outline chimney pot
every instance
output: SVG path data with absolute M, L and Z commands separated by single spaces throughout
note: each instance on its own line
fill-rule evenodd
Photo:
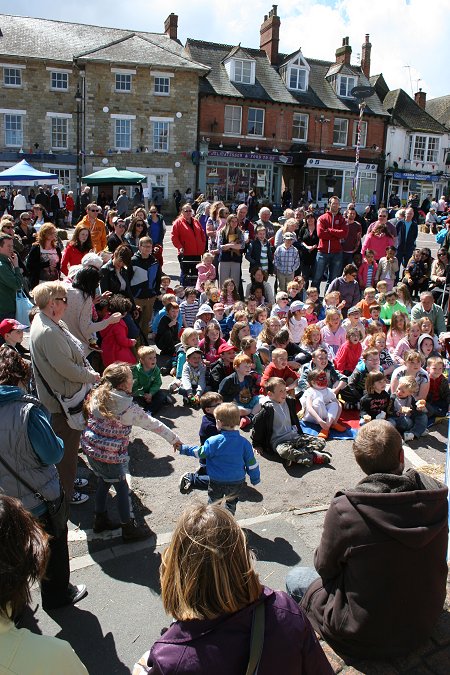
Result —
M 369 40 L 369 34 L 365 34 L 365 41 L 362 46 L 361 69 L 365 76 L 369 79 L 370 75 L 371 55 L 371 48 L 372 46 Z
M 265 51 L 270 61 L 271 65 L 276 65 L 278 61 L 279 49 L 279 41 L 280 19 L 277 14 L 277 5 L 273 5 L 268 16 L 264 15 L 264 20 L 260 28 L 260 49 Z
M 349 38 L 345 37 L 342 41 L 342 46 L 336 50 L 336 64 L 345 64 L 350 65 L 350 61 L 352 50 L 351 46 L 349 44 Z
M 174 40 L 178 39 L 177 33 L 178 23 L 178 16 L 172 12 L 167 18 L 164 23 L 164 29 L 165 33 L 170 39 Z
M 418 105 L 423 109 L 425 109 L 426 105 L 426 92 L 423 92 L 421 88 L 419 88 L 419 91 L 415 93 L 414 99 L 417 105 Z

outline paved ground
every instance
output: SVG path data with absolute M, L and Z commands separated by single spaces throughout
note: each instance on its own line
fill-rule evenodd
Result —
M 26 618 L 34 630 L 68 639 L 93 675 L 108 673 L 129 673 L 133 663 L 152 643 L 169 620 L 164 614 L 159 597 L 158 569 L 161 550 L 166 545 L 181 510 L 194 499 L 206 499 L 205 494 L 182 496 L 178 489 L 178 476 L 196 465 L 192 459 L 174 455 L 170 446 L 153 434 L 136 429 L 132 433 L 130 472 L 134 510 L 158 534 L 157 539 L 133 545 L 123 545 L 117 531 L 95 539 L 92 532 L 93 498 L 81 506 L 72 508 L 70 530 L 72 582 L 89 584 L 89 596 L 76 607 L 55 612 L 50 617 L 40 609 L 38 592 L 34 597 L 34 613 Z M 260 457 L 262 482 L 256 488 L 248 487 L 238 505 L 237 517 L 248 531 L 250 543 L 257 556 L 257 568 L 265 584 L 283 590 L 286 571 L 296 563 L 311 565 L 313 552 L 320 539 L 323 520 L 329 501 L 337 490 L 353 487 L 363 475 L 353 459 L 350 441 L 332 441 L 328 444 L 334 458 L 330 466 L 306 471 L 294 466 L 288 469 L 274 458 Z M 364 664 L 346 665 L 324 645 L 335 672 L 394 675 L 398 673 L 447 675 L 450 671 L 450 615 L 446 611 L 431 641 L 407 659 L 388 664 Z M 447 432 L 447 423 L 441 423 L 406 450 L 407 463 L 441 475 L 444 469 Z M 174 407 L 162 410 L 161 420 L 177 431 L 184 442 L 193 443 L 197 441 L 201 413 L 183 408 L 179 401 Z M 177 257 L 167 247 L 165 271 L 175 277 L 178 273 Z M 92 477 L 80 456 L 80 475 Z M 430 245 L 431 237 L 424 235 L 419 239 L 420 245 Z M 87 491 L 93 496 L 95 485 L 92 479 Z M 115 506 L 113 497 L 109 507 L 114 514 Z M 165 387 L 171 378 L 164 378 Z

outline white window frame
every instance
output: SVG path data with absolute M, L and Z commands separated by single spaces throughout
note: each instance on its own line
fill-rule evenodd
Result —
M 114 88 L 115 93 L 132 93 L 132 76 L 130 73 L 118 72 L 113 73 L 115 77 Z M 128 84 L 130 86 L 121 86 Z
M 292 136 L 292 140 L 298 142 L 302 142 L 306 143 L 307 141 L 309 125 L 309 114 L 299 113 L 294 113 L 293 115 Z M 303 128 L 304 134 L 295 136 L 294 131 L 297 127 L 299 131 Z
M 151 145 L 153 152 L 162 153 L 168 153 L 170 149 L 170 125 L 174 120 L 172 118 L 150 117 L 151 127 Z M 165 129 L 164 133 L 160 132 Z M 163 143 L 161 139 L 165 139 Z
M 22 70 L 23 69 L 15 65 L 3 65 L 3 83 L 4 87 L 9 88 L 21 88 L 23 85 Z M 16 77 L 19 75 L 19 83 L 7 83 L 6 80 L 7 75 L 7 71 L 15 71 Z
M 114 126 L 114 144 L 115 150 L 126 151 L 130 151 L 132 146 L 132 121 L 133 117 L 121 115 L 116 115 L 118 116 L 112 117 Z
M 265 110 L 262 108 L 249 107 L 247 114 L 247 135 L 254 137 L 262 138 L 264 136 Z M 250 117 L 251 111 L 255 111 L 256 115 L 254 116 L 257 117 L 259 113 L 262 113 L 262 120 L 255 119 L 251 122 Z M 254 131 L 250 131 L 250 127 L 251 123 Z
M 339 118 L 335 117 L 333 127 L 333 145 L 338 146 L 344 147 L 347 145 L 348 133 L 348 124 L 349 120 L 345 118 Z M 335 140 L 337 134 L 339 138 L 345 133 L 345 141 L 341 140 Z M 337 122 L 340 129 L 337 128 Z
M 361 135 L 360 148 L 365 148 L 367 144 L 367 139 L 368 121 L 361 121 Z M 353 121 L 352 143 L 352 147 L 356 147 L 357 143 L 358 120 Z
M 287 74 L 288 78 L 287 83 L 289 89 L 295 91 L 307 91 L 308 85 L 308 73 L 307 69 L 303 66 L 296 65 L 292 65 L 288 68 L 288 72 Z M 301 74 L 305 75 L 304 76 L 304 86 L 301 86 L 301 82 L 299 85 L 299 79 Z M 294 87 L 292 84 L 291 79 L 295 73 L 296 84 Z
M 341 98 L 353 98 L 351 95 L 351 90 L 357 85 L 358 79 L 356 76 L 348 75 L 338 75 L 337 80 L 337 86 L 336 91 L 337 95 Z M 343 85 L 344 93 L 340 92 Z
M 50 70 L 50 90 L 57 92 L 67 92 L 69 89 L 69 74 L 67 71 L 59 70 Z M 59 80 L 63 85 L 65 82 L 65 86 L 57 86 Z
M 251 85 L 255 83 L 255 62 L 251 60 L 247 59 L 232 59 L 232 70 L 231 78 L 233 82 L 244 84 L 249 84 Z M 243 72 L 245 68 L 247 72 Z
M 23 145 L 23 112 L 21 115 L 21 111 L 9 111 L 4 113 L 4 129 L 5 147 L 17 147 L 21 148 Z M 20 129 L 10 130 L 14 133 L 20 131 L 20 141 L 13 143 L 8 143 L 7 136 L 7 117 L 16 118 L 16 120 L 20 120 Z
M 69 144 L 69 119 L 60 115 L 55 115 L 50 117 L 50 145 L 53 150 L 68 150 Z M 61 136 L 61 141 L 57 141 L 59 136 Z M 64 137 L 65 136 L 66 143 L 63 145 Z
M 224 135 L 240 136 L 242 132 L 242 106 L 228 105 L 224 105 Z
M 156 96 L 170 96 L 171 91 L 171 87 L 170 76 L 163 74 L 158 75 L 153 75 L 153 94 Z
M 429 163 L 436 163 L 439 161 L 440 145 L 440 137 L 436 136 L 429 136 L 428 138 L 426 156 L 426 161 Z M 430 157 L 430 153 L 435 153 L 435 159 Z M 431 146 L 432 142 L 435 142 L 435 146 L 432 150 Z

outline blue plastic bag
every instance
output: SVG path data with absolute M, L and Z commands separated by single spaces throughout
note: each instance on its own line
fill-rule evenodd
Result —
M 16 296 L 16 313 L 15 317 L 17 321 L 23 325 L 30 326 L 29 312 L 34 306 L 23 290 L 18 290 Z

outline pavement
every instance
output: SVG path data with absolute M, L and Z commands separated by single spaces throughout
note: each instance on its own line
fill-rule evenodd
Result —
M 165 615 L 160 598 L 158 570 L 161 552 L 167 544 L 181 510 L 196 499 L 205 500 L 206 494 L 181 495 L 178 489 L 178 477 L 195 466 L 194 459 L 173 454 L 173 448 L 153 433 L 133 428 L 130 446 L 130 477 L 133 510 L 139 521 L 145 521 L 158 536 L 135 544 L 123 544 L 118 531 L 96 535 L 92 531 L 94 480 L 82 456 L 79 460 L 79 475 L 91 479 L 86 490 L 92 499 L 71 510 L 69 544 L 73 584 L 86 583 L 90 594 L 77 605 L 47 614 L 41 609 L 39 590 L 34 588 L 32 605 L 23 622 L 34 631 L 68 640 L 92 675 L 130 673 L 134 663 L 150 646 L 171 619 Z M 351 442 L 339 440 L 326 443 L 333 456 L 331 465 L 307 470 L 295 466 L 287 468 L 275 457 L 260 456 L 262 482 L 255 488 L 247 486 L 237 509 L 237 518 L 247 532 L 250 545 L 256 554 L 256 567 L 262 582 L 276 589 L 283 589 L 286 572 L 295 564 L 312 565 L 314 551 L 320 540 L 324 517 L 330 501 L 337 490 L 352 488 L 363 476 L 353 457 Z M 324 649 L 336 673 L 366 673 L 370 675 L 424 674 L 447 675 L 450 671 L 450 596 L 448 592 L 446 608 L 431 639 L 406 658 L 390 662 L 346 664 L 324 643 Z M 405 446 L 406 464 L 443 478 L 448 423 L 444 421 L 432 427 L 424 437 Z M 184 408 L 178 396 L 176 405 L 162 410 L 159 418 L 178 433 L 185 443 L 197 443 L 201 412 Z M 178 262 L 171 246 L 166 246 L 164 270 L 174 278 L 178 275 Z M 420 234 L 419 246 L 431 246 L 433 237 Z M 113 516 L 117 514 L 113 491 L 108 508 Z M 171 378 L 164 377 L 163 386 L 168 387 Z M 248 279 L 248 271 L 244 268 L 244 279 Z

